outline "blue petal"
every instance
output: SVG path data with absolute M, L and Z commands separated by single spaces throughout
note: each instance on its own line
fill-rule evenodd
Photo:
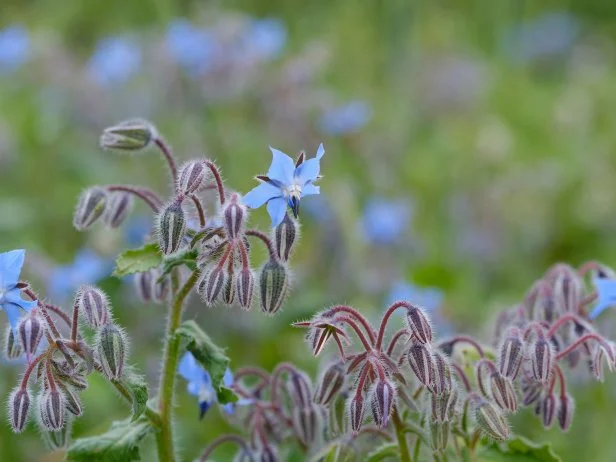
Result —
M 226 387 L 230 387 L 233 383 L 234 381 L 234 377 L 232 372 L 230 368 L 227 368 L 224 374 L 223 379 L 223 383 Z
M 270 215 L 272 222 L 272 226 L 275 227 L 279 225 L 283 220 L 285 215 L 287 204 L 286 200 L 281 197 L 270 200 L 267 204 L 267 210 Z
M 270 179 L 276 180 L 285 185 L 292 185 L 295 168 L 294 160 L 286 154 L 270 146 L 271 151 L 273 156 L 272 163 L 268 172 L 267 175 Z
M 2 299 L 3 303 L 15 305 L 25 311 L 29 311 L 38 305 L 36 301 L 29 301 L 22 299 L 20 290 L 15 287 L 5 293 Z
M 265 182 L 260 184 L 247 193 L 242 199 L 242 202 L 247 206 L 251 208 L 257 208 L 261 206 L 268 201 L 274 198 L 282 196 L 281 190 L 270 184 Z
M 202 419 L 211 406 L 212 403 L 208 401 L 204 401 L 199 403 L 200 411 L 200 419 Z
M 19 249 L 0 254 L 0 281 L 2 288 L 12 287 L 18 282 L 20 273 L 24 262 L 25 254 L 25 250 Z
M 204 370 L 197 362 L 193 355 L 189 352 L 186 352 L 182 358 L 178 366 L 178 372 L 182 377 L 190 382 L 200 383 L 203 379 Z
M 22 310 L 18 306 L 11 303 L 8 303 L 3 305 L 4 310 L 6 311 L 9 323 L 11 326 L 14 334 L 18 339 L 18 334 L 17 330 L 22 314 Z
M 296 183 L 302 186 L 310 182 L 316 181 L 320 171 L 320 162 L 317 158 L 312 158 L 307 160 L 298 167 L 295 172 L 295 179 Z
M 316 159 L 320 160 L 324 155 L 325 154 L 325 150 L 323 144 L 321 143 L 318 148 L 315 156 L 316 158 Z
M 603 303 L 598 303 L 589 314 L 589 318 L 590 320 L 594 320 L 606 310 L 610 308 L 616 304 L 616 302 L 612 301 L 607 301 Z
M 302 189 L 302 197 L 307 196 L 320 194 L 320 187 L 316 186 L 311 183 L 307 183 Z
M 228 403 L 222 406 L 224 410 L 227 414 L 233 414 L 235 409 L 235 403 Z

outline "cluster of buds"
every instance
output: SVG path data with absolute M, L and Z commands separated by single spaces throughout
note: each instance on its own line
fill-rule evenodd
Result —
M 16 335 L 9 327 L 5 342 L 5 355 L 12 360 L 24 356 L 27 366 L 20 383 L 10 395 L 8 409 L 11 426 L 15 432 L 23 431 L 32 414 L 31 408 L 35 408 L 38 424 L 46 442 L 55 448 L 66 445 L 70 432 L 72 419 L 81 415 L 83 410 L 79 394 L 88 387 L 87 375 L 96 370 L 113 382 L 121 379 L 125 365 L 127 344 L 125 336 L 121 329 L 113 323 L 111 316 L 111 306 L 105 294 L 98 288 L 91 286 L 81 287 L 76 294 L 71 317 L 60 307 L 41 301 L 33 291 L 24 284 L 24 293 L 37 302 L 37 306 L 21 319 Z M 95 331 L 95 342 L 92 346 L 85 340 L 88 336 L 82 335 L 81 328 Z M 35 382 L 39 388 L 33 403 L 30 382 Z
M 118 227 L 126 217 L 135 197 L 139 198 L 151 208 L 155 216 L 155 230 L 149 238 L 155 240 L 166 260 L 182 261 L 186 255 L 196 256 L 196 262 L 200 275 L 196 289 L 207 306 L 219 303 L 250 309 L 257 299 L 264 314 L 275 314 L 283 305 L 289 286 L 288 260 L 299 235 L 299 225 L 296 218 L 286 214 L 281 223 L 272 230 L 270 235 L 247 227 L 248 211 L 239 193 L 226 191 L 220 171 L 213 161 L 206 158 L 190 160 L 179 167 L 169 147 L 150 123 L 142 120 L 130 120 L 105 130 L 101 139 L 101 146 L 106 149 L 125 152 L 141 151 L 150 146 L 156 146 L 167 161 L 172 178 L 172 191 L 166 202 L 155 192 L 145 187 L 129 185 L 94 186 L 84 191 L 79 199 L 74 218 L 74 226 L 79 230 L 86 230 L 101 218 L 107 226 Z M 165 302 L 169 293 L 170 279 L 162 266 L 136 275 L 135 282 L 137 293 L 143 301 Z M 249 241 L 250 236 L 258 239 L 267 247 L 268 259 L 258 270 L 252 268 Z M 211 200 L 211 191 L 215 191 L 215 201 Z

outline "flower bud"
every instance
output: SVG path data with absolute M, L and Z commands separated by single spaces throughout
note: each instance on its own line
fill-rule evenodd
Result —
M 434 421 L 430 423 L 430 431 L 432 448 L 435 450 L 441 450 L 446 449 L 448 442 L 450 430 L 449 432 L 450 427 L 449 422 L 434 422 Z
M 59 431 L 64 426 L 66 419 L 66 402 L 63 393 L 57 388 L 52 387 L 52 388 L 42 392 L 38 399 L 41 424 L 48 430 L 53 431 Z
M 563 270 L 559 271 L 558 275 L 554 284 L 554 293 L 556 300 L 560 307 L 560 312 L 577 312 L 578 308 L 583 296 L 584 290 L 583 281 L 572 268 L 567 267 L 563 267 Z
M 541 394 L 542 390 L 542 386 L 538 383 L 529 379 L 524 374 L 520 380 L 520 387 L 523 397 L 523 405 L 528 406 L 537 400 Z
M 219 259 L 222 255 L 224 248 L 227 242 L 221 228 L 215 228 L 207 233 L 201 241 L 199 256 L 200 263 L 209 263 L 210 261 Z
M 122 122 L 116 125 L 105 129 L 100 139 L 100 144 L 103 149 L 123 151 L 137 151 L 146 148 L 158 136 L 155 128 L 150 122 L 139 119 L 131 119 Z
M 552 368 L 554 354 L 553 353 L 552 345 L 544 338 L 538 338 L 530 348 L 531 363 L 533 376 L 535 380 L 541 383 L 547 383 L 550 377 Z
M 572 396 L 568 392 L 563 396 L 559 397 L 559 403 L 557 415 L 558 420 L 560 428 L 565 432 L 567 432 L 571 425 L 573 417 L 575 407 L 575 403 Z
M 27 388 L 23 388 L 17 387 L 11 394 L 9 400 L 9 405 L 8 407 L 10 423 L 14 432 L 19 434 L 24 428 L 28 419 L 28 415 L 31 399 L 29 391 Z
M 106 225 L 111 228 L 118 228 L 124 221 L 131 209 L 134 201 L 132 195 L 123 191 L 114 191 L 116 192 L 111 192 L 109 197 L 105 212 L 103 216 L 103 220 Z
M 374 420 L 376 425 L 381 428 L 386 428 L 392 411 L 396 395 L 395 387 L 389 380 L 385 379 L 377 381 L 371 393 L 371 407 Z
M 205 182 L 208 171 L 204 161 L 202 160 L 193 160 L 187 162 L 181 166 L 178 174 L 177 183 L 178 191 L 185 195 L 190 195 L 201 189 Z
M 224 304 L 231 305 L 235 302 L 235 279 L 232 275 L 228 275 L 230 276 L 226 278 L 225 285 L 222 291 L 222 300 Z
M 498 365 L 500 373 L 504 376 L 512 380 L 516 378 L 521 366 L 524 354 L 523 350 L 524 344 L 517 328 L 508 330 L 502 343 L 499 352 Z
M 154 275 L 151 269 L 147 271 L 134 274 L 134 282 L 136 291 L 139 298 L 142 302 L 147 303 L 151 301 L 153 296 L 153 285 Z
M 290 375 L 287 381 L 287 390 L 292 402 L 294 406 L 301 407 L 308 407 L 312 402 L 312 387 L 309 378 L 304 374 L 298 371 L 290 372 Z
M 442 422 L 449 420 L 449 411 L 450 399 L 451 397 L 449 393 L 438 394 L 430 393 L 431 409 L 431 416 L 433 421 Z
M 105 325 L 110 321 L 109 308 L 109 302 L 105 293 L 100 289 L 94 286 L 85 285 L 80 288 L 76 295 L 75 304 L 83 315 L 85 315 L 87 322 L 94 327 L 99 327 Z
M 497 440 L 506 440 L 509 438 L 510 430 L 507 421 L 495 405 L 485 400 L 480 400 L 475 403 L 475 418 L 480 429 L 487 435 Z
M 299 234 L 299 223 L 288 215 L 290 214 L 286 214 L 283 220 L 274 230 L 274 243 L 277 256 L 283 261 L 288 261 L 294 244 Z
M 408 361 L 413 372 L 422 384 L 427 387 L 431 386 L 435 373 L 431 352 L 425 344 L 417 342 L 414 342 L 409 349 L 407 355 Z
M 98 220 L 105 210 L 107 202 L 107 192 L 101 187 L 94 186 L 87 189 L 80 195 L 77 206 L 74 213 L 73 222 L 74 227 L 79 231 L 82 231 L 88 228 Z
M 344 384 L 345 373 L 344 366 L 339 362 L 335 362 L 326 369 L 317 385 L 314 397 L 314 401 L 318 404 L 325 406 L 329 404 L 335 396 L 341 389 Z
M 235 193 L 230 196 L 223 209 L 222 214 L 224 221 L 225 230 L 229 239 L 234 239 L 240 236 L 242 233 L 247 216 L 247 209 L 239 199 L 239 195 Z
M 263 312 L 273 315 L 280 309 L 284 301 L 288 287 L 288 276 L 286 267 L 281 263 L 270 259 L 262 268 L 260 272 L 260 292 L 261 308 Z
M 76 416 L 82 415 L 83 411 L 81 401 L 76 391 L 67 386 L 60 385 L 65 398 L 65 406 L 68 411 L 72 414 Z
M 319 408 L 319 407 L 311 402 L 309 402 L 307 406 L 304 407 L 294 406 L 292 410 L 292 423 L 294 432 L 302 443 L 308 447 L 312 446 L 321 434 L 323 426 L 323 417 Z
M 17 341 L 13 328 L 8 324 L 4 338 L 5 348 L 5 355 L 7 359 L 12 360 L 19 358 L 22 354 L 23 350 L 19 341 Z
M 514 387 L 511 381 L 496 371 L 490 375 L 490 390 L 495 403 L 502 409 L 509 412 L 517 412 L 517 401 Z
M 354 434 L 357 434 L 361 428 L 363 422 L 364 414 L 364 400 L 363 396 L 359 393 L 355 393 L 354 397 L 349 401 L 349 416 L 350 420 L 351 428 Z
M 116 325 L 110 323 L 103 326 L 97 333 L 97 349 L 103 371 L 106 377 L 110 380 L 118 380 L 121 376 L 124 368 L 126 348 L 126 340 L 124 334 Z
M 48 448 L 53 451 L 65 449 L 68 445 L 72 431 L 72 423 L 70 419 L 68 419 L 64 426 L 60 430 L 56 431 L 48 431 L 39 421 L 39 429 L 41 433 L 43 439 Z
M 249 309 L 252 301 L 254 290 L 255 280 L 253 272 L 248 268 L 241 270 L 238 275 L 236 281 L 236 285 L 238 300 L 239 303 L 242 308 Z
M 174 253 L 179 250 L 182 244 L 186 229 L 186 220 L 181 201 L 176 199 L 165 207 L 158 216 L 157 225 L 159 244 L 162 251 L 166 256 Z
M 263 442 L 263 444 L 251 454 L 250 458 L 250 462 L 279 462 L 277 447 L 267 442 Z
M 30 314 L 30 315 L 23 317 L 19 324 L 18 329 L 22 347 L 28 359 L 35 354 L 42 338 L 44 330 L 42 319 L 37 314 Z
M 438 352 L 433 353 L 434 375 L 432 388 L 432 392 L 439 395 L 443 393 L 449 393 L 452 387 L 451 370 L 450 365 L 445 357 Z
M 202 297 L 205 303 L 209 306 L 213 305 L 221 294 L 225 285 L 228 275 L 226 271 L 217 265 L 212 265 L 204 271 L 198 284 L 197 290 Z
M 557 402 L 555 396 L 552 392 L 544 398 L 542 402 L 541 413 L 543 425 L 546 428 L 550 428 L 554 420 L 556 413 Z
M 423 344 L 431 343 L 432 339 L 432 330 L 428 318 L 421 308 L 412 305 L 407 311 L 407 319 L 410 330 L 416 339 Z

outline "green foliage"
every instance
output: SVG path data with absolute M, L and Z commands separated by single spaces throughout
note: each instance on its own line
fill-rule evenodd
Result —
M 97 461 L 112 462 L 126 462 L 140 460 L 139 445 L 140 441 L 148 435 L 153 429 L 149 423 L 144 417 L 137 421 L 127 420 L 113 422 L 111 427 L 106 433 L 99 435 L 76 440 L 69 448 L 67 458 L 69 461 L 84 462 L 93 462 Z
M 479 454 L 478 461 L 487 462 L 561 462 L 561 458 L 554 453 L 550 444 L 541 444 L 535 443 L 523 437 L 518 436 L 513 438 L 506 442 L 498 444 L 495 443 L 489 446 Z
M 132 413 L 131 422 L 135 422 L 144 412 L 146 408 L 148 399 L 148 391 L 147 384 L 143 376 L 136 374 L 131 371 L 127 371 L 119 382 L 130 392 L 132 400 Z
M 170 273 L 172 269 L 178 266 L 185 265 L 192 271 L 194 271 L 197 269 L 197 265 L 196 261 L 198 256 L 198 249 L 193 249 L 185 252 L 178 253 L 177 255 L 173 255 L 165 259 L 163 265 L 163 269 L 162 273 L 159 278 L 159 282 L 168 274 Z
M 140 272 L 144 272 L 157 267 L 162 263 L 163 259 L 162 254 L 157 243 L 149 243 L 138 249 L 133 249 L 122 252 L 118 257 L 116 261 L 116 267 L 114 271 L 115 276 L 120 277 Z
M 378 462 L 388 458 L 399 458 L 399 448 L 397 443 L 391 442 L 387 442 L 378 447 L 373 451 L 368 454 L 366 461 L 369 462 Z

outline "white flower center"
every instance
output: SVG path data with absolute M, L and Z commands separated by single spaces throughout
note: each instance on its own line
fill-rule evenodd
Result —
M 288 186 L 284 188 L 284 194 L 286 198 L 291 197 L 295 197 L 300 198 L 301 196 L 301 188 L 299 184 L 293 183 L 293 184 Z

